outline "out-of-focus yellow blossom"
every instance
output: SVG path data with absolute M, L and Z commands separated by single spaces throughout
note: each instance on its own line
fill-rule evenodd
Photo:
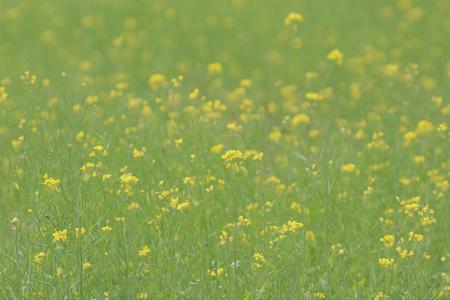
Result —
M 152 90 L 156 91 L 157 90 L 161 87 L 167 86 L 167 84 L 166 77 L 163 75 L 159 73 L 158 73 L 150 76 L 149 80 L 149 84 L 152 89 Z
M 328 54 L 326 58 L 329 60 L 336 60 L 338 66 L 342 66 L 343 62 L 343 53 L 338 50 L 339 49 L 334 49 Z
M 343 165 L 341 168 L 341 170 L 347 173 L 351 173 L 355 171 L 356 167 L 354 164 L 350 163 L 349 164 Z
M 304 19 L 302 15 L 298 13 L 291 12 L 285 19 L 284 22 L 286 26 L 290 25 L 291 23 L 295 21 L 300 22 L 304 22 Z
M 223 67 L 221 63 L 216 62 L 216 63 L 209 64 L 207 67 L 208 71 L 208 72 L 210 75 L 217 74 L 221 74 L 223 70 Z

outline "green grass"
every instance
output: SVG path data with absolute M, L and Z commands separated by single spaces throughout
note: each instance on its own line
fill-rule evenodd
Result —
M 0 2 L 0 242 L 0 299 L 317 299 L 446 299 L 450 297 L 449 129 L 450 41 L 450 4 L 447 0 L 382 2 L 378 1 L 267 1 L 245 0 L 221 1 L 43 1 L 7 0 Z M 292 12 L 302 14 L 303 22 L 295 14 L 287 26 L 285 20 Z M 238 151 L 228 162 L 224 155 L 229 149 Z

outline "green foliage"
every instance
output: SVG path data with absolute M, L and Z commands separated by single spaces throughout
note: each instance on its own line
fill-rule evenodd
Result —
M 0 299 L 222 299 L 446 299 L 450 292 L 450 213 L 448 205 L 449 173 L 449 105 L 450 62 L 445 54 L 450 51 L 450 4 L 447 0 L 349 1 L 263 1 L 249 0 L 215 1 L 146 0 L 134 1 L 55 1 L 5 0 L 0 2 L 0 201 Z

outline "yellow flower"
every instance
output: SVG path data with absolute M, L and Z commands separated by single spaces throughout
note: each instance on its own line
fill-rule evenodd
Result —
M 77 104 L 73 106 L 72 109 L 75 113 L 78 113 L 82 108 L 80 104 Z
M 77 132 L 76 139 L 78 142 L 82 142 L 84 138 L 85 134 L 83 131 L 80 131 L 78 134 Z
M 309 100 L 313 100 L 318 101 L 323 100 L 324 96 L 317 93 L 309 92 L 305 94 L 305 97 Z
M 168 85 L 167 84 L 166 77 L 163 75 L 158 73 L 158 74 L 151 75 L 149 79 L 149 84 L 153 90 L 158 90 L 160 87 Z
M 177 206 L 177 210 L 181 210 L 180 211 L 188 207 L 189 206 L 189 202 L 186 202 L 182 203 L 178 205 Z
M 223 70 L 222 64 L 217 62 L 218 63 L 213 63 L 208 65 L 207 68 L 208 69 L 208 73 L 212 75 L 215 74 L 221 74 Z
M 144 151 L 140 151 L 135 148 L 132 154 L 133 154 L 133 157 L 136 158 L 144 155 Z
M 298 13 L 291 12 L 285 19 L 284 22 L 286 26 L 290 25 L 293 21 L 303 22 L 304 20 L 302 15 Z
M 82 265 L 83 269 L 87 269 L 91 267 L 92 265 L 88 262 L 86 263 L 85 263 Z
M 421 120 L 417 125 L 416 129 L 416 133 L 420 135 L 427 135 L 434 131 L 435 129 L 435 128 L 431 122 L 423 120 Z
M 417 138 L 417 134 L 414 132 L 410 131 L 406 133 L 403 136 L 403 137 L 405 140 L 405 146 L 407 146 L 412 140 L 416 140 Z
M 392 247 L 395 241 L 395 239 L 393 235 L 387 235 L 380 239 L 381 243 L 382 241 L 384 245 L 386 247 Z
M 104 226 L 106 227 L 102 227 L 102 231 L 104 232 L 108 231 L 112 231 L 112 228 L 108 226 Z
M 78 239 L 80 236 L 80 234 L 83 235 L 85 234 L 86 230 L 83 228 L 82 227 L 80 231 L 80 228 L 75 228 L 76 238 Z
M 242 152 L 238 150 L 229 150 L 224 154 L 223 154 L 221 158 L 226 161 L 232 161 L 236 158 L 242 158 Z
M 306 231 L 306 239 L 313 241 L 314 241 L 316 240 L 313 232 L 311 231 Z
M 393 265 L 394 261 L 394 259 L 380 258 L 379 261 L 380 266 L 384 268 L 387 268 Z
M 34 257 L 35 262 L 36 262 L 40 263 L 45 256 L 46 256 L 44 252 L 41 252 Z
M 262 160 L 262 157 L 265 155 L 263 154 L 265 153 L 261 152 L 259 153 L 258 153 L 253 156 L 253 160 Z
M 54 239 L 53 242 L 54 243 L 59 240 L 63 240 L 61 241 L 65 242 L 67 238 L 67 230 L 65 229 L 62 231 L 55 231 L 53 234 Z
M 99 98 L 97 97 L 99 96 L 88 96 L 85 101 L 88 104 L 92 104 L 97 103 Z
M 145 256 L 150 253 L 150 248 L 149 250 L 148 246 L 144 246 L 142 250 L 139 250 L 139 256 Z
M 310 117 L 304 114 L 300 113 L 295 116 L 294 117 L 292 120 L 292 125 L 294 128 L 297 124 L 302 123 L 309 123 L 310 121 Z
M 175 145 L 177 148 L 183 143 L 183 139 L 181 138 L 176 140 L 175 141 Z
M 210 152 L 215 153 L 217 154 L 221 152 L 224 146 L 223 144 L 219 144 L 214 146 L 210 149 Z
M 342 171 L 349 173 L 354 172 L 356 167 L 355 166 L 354 164 L 350 163 L 349 164 L 343 165 L 341 168 Z
M 329 60 L 336 60 L 338 66 L 341 66 L 343 62 L 343 53 L 341 53 L 338 49 L 334 49 L 328 54 L 326 58 Z
M 198 97 L 199 90 L 197 87 L 189 96 L 190 99 L 194 99 Z

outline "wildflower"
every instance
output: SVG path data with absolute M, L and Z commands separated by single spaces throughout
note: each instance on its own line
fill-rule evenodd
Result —
M 319 74 L 318 76 L 318 73 L 314 72 L 307 72 L 306 74 L 306 78 L 309 79 L 313 79 L 318 78 Z
M 258 153 L 253 156 L 253 160 L 262 160 L 262 158 L 264 154 L 265 153 L 262 152 Z
M 313 100 L 318 101 L 323 100 L 324 96 L 317 93 L 309 92 L 305 94 L 306 99 L 311 100 Z
M 160 87 L 168 85 L 167 84 L 166 77 L 163 75 L 158 73 L 158 74 L 151 75 L 149 79 L 149 84 L 153 90 L 157 91 Z
M 240 85 L 243 87 L 250 87 L 252 84 L 252 80 L 248 79 L 243 79 L 240 81 Z
M 406 146 L 412 141 L 417 139 L 417 134 L 414 132 L 410 131 L 406 133 L 403 136 L 403 137 L 405 140 L 405 146 Z
M 99 98 L 98 96 L 94 96 L 90 95 L 92 96 L 88 96 L 85 101 L 85 103 L 90 104 L 94 104 L 98 102 Z
M 40 263 L 45 256 L 46 256 L 44 252 L 41 252 L 34 257 L 35 262 L 36 262 Z
M 215 153 L 217 154 L 221 152 L 224 146 L 223 144 L 218 144 L 214 146 L 210 149 L 210 152 Z
M 388 295 L 384 295 L 383 292 L 379 292 L 375 297 L 374 300 L 380 300 L 380 299 L 385 297 L 388 298 L 390 297 Z
M 122 175 L 121 176 L 120 178 L 122 183 L 127 183 L 127 184 L 131 183 L 135 183 L 136 184 L 139 180 L 138 178 L 134 176 L 130 173 Z
M 150 248 L 149 250 L 148 246 L 144 246 L 142 250 L 139 250 L 139 256 L 145 256 L 150 253 Z
M 221 158 L 226 161 L 232 161 L 236 158 L 242 158 L 242 152 L 238 150 L 229 150 L 224 154 L 223 154 Z
M 392 76 L 396 73 L 398 69 L 398 65 L 393 64 L 389 64 L 382 67 L 381 70 L 384 74 L 388 76 Z
M 351 173 L 355 171 L 355 167 L 356 168 L 354 164 L 350 163 L 349 164 L 343 165 L 341 168 L 341 170 L 347 173 Z
M 292 120 L 292 126 L 294 127 L 298 125 L 296 124 L 303 123 L 309 123 L 310 121 L 310 117 L 304 114 L 300 113 L 295 116 L 294 117 Z
M 140 151 L 135 148 L 133 152 L 133 157 L 136 158 L 142 156 L 143 156 L 145 151 L 144 152 L 145 147 L 141 150 L 143 151 Z
M 402 258 L 406 258 L 405 257 L 414 255 L 414 253 L 415 252 L 411 251 L 408 253 L 407 249 L 403 249 L 403 251 L 401 247 L 397 247 L 396 250 L 401 256 Z
M 65 229 L 62 231 L 55 231 L 53 234 L 54 239 L 53 242 L 54 244 L 56 241 L 63 240 L 61 241 L 65 242 L 67 238 L 67 230 Z
M 60 183 L 60 180 L 58 179 L 48 178 L 44 181 L 43 185 L 44 185 L 48 188 L 52 190 L 56 190 L 59 191 L 58 187 Z M 46 175 L 46 173 L 44 176 L 45 179 Z
M 306 239 L 311 240 L 309 241 L 314 241 L 316 240 L 313 232 L 311 231 L 306 231 Z
M 183 139 L 181 138 L 176 140 L 175 141 L 175 145 L 177 148 L 183 143 Z
M 423 240 L 423 235 L 418 234 L 414 234 L 414 232 L 410 232 L 409 235 L 410 236 L 408 240 L 409 241 L 411 241 L 413 239 L 417 241 L 419 241 Z
M 394 261 L 394 259 L 380 258 L 379 261 L 380 266 L 384 268 L 387 268 L 393 265 Z
M 91 263 L 87 262 L 83 264 L 82 267 L 83 269 L 87 269 L 91 267 L 92 266 Z
M 337 49 L 335 49 L 329 53 L 326 58 L 329 60 L 336 60 L 338 66 L 341 66 L 343 62 L 343 53 L 342 53 Z
M 238 132 L 242 129 L 242 125 L 239 125 L 235 123 L 231 123 L 227 124 L 227 129 L 228 129 L 237 133 Z
M 76 140 L 79 142 L 82 142 L 84 138 L 85 134 L 83 131 L 79 131 L 81 132 L 78 132 L 76 136 Z
M 134 202 L 132 202 L 126 209 L 128 210 L 137 209 L 139 208 L 139 204 L 138 204 Z
M 82 108 L 83 107 L 79 104 L 77 104 L 73 106 L 72 107 L 73 112 L 78 113 Z
M 195 185 L 195 182 L 189 177 L 184 177 L 186 178 L 182 179 L 183 183 L 186 184 L 188 183 L 192 185 Z
M 60 277 L 59 276 L 63 273 L 62 272 L 61 268 L 58 268 L 56 272 L 56 276 Z
M 425 157 L 423 156 L 414 156 L 413 159 L 412 159 L 415 164 L 419 164 L 424 162 L 425 161 Z
M 420 135 L 425 135 L 429 134 L 435 130 L 435 128 L 431 122 L 423 120 L 421 120 L 417 125 L 416 129 L 416 133 Z
M 189 202 L 186 202 L 182 203 L 178 205 L 177 206 L 177 210 L 181 211 L 182 210 L 188 207 L 189 206 Z
M 199 90 L 197 87 L 189 96 L 190 99 L 194 99 L 197 98 L 199 91 Z
M 108 226 L 104 226 L 106 227 L 102 227 L 102 231 L 104 232 L 108 231 L 112 231 L 112 228 Z
M 320 298 L 325 298 L 325 294 L 321 293 L 315 293 L 314 296 Z
M 301 14 L 292 12 L 285 18 L 284 22 L 286 26 L 288 26 L 293 22 L 295 21 L 300 22 L 304 22 L 303 16 Z
M 86 230 L 83 228 L 82 227 L 80 231 L 80 228 L 75 228 L 75 231 L 76 235 L 75 233 L 77 240 L 80 236 L 80 234 L 83 235 L 85 234 Z
M 221 74 L 223 70 L 222 64 L 217 62 L 218 63 L 214 63 L 210 64 L 207 66 L 208 72 L 210 75 L 217 74 Z
M 395 241 L 395 239 L 393 235 L 388 235 L 384 236 L 384 238 L 381 238 L 380 241 L 383 242 L 384 246 L 387 247 L 392 247 Z
M 269 140 L 270 140 L 276 143 L 282 138 L 282 134 L 276 126 L 272 132 L 271 132 L 269 136 Z

